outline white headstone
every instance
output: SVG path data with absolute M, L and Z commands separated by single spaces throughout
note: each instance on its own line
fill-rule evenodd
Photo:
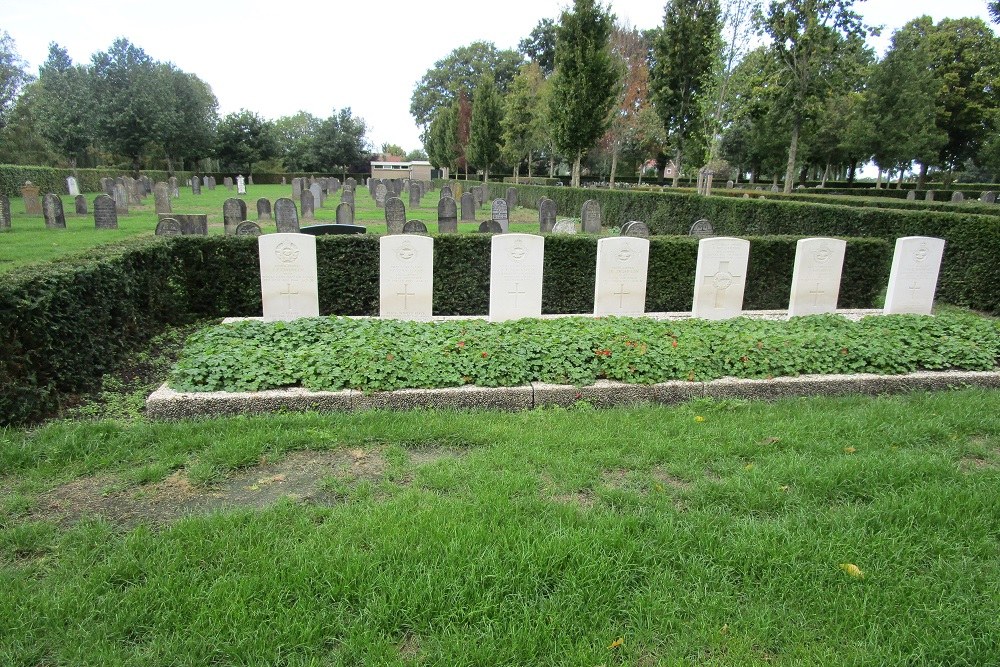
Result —
M 945 243 L 943 239 L 928 237 L 904 237 L 897 239 L 891 267 L 884 310 L 884 314 L 927 314 L 931 313 Z
M 258 237 L 263 313 L 264 321 L 291 320 L 303 317 L 314 317 L 319 316 L 316 236 L 296 233 L 271 233 Z
M 846 241 L 829 238 L 808 238 L 797 241 L 789 304 L 789 317 L 825 313 L 831 313 L 836 310 L 846 245 Z
M 490 321 L 499 321 L 529 317 L 538 317 L 541 313 L 544 240 L 541 236 L 515 233 L 494 235 L 491 240 Z
M 238 194 L 246 194 L 246 183 L 244 178 L 242 175 L 238 175 L 236 181 Z
M 406 234 L 380 236 L 380 317 L 405 320 L 430 320 L 432 315 L 433 275 L 433 239 L 423 236 Z
M 742 306 L 750 244 L 747 240 L 729 237 L 702 238 L 699 242 L 692 316 L 709 320 L 725 319 L 738 316 L 742 311 Z
M 79 187 L 76 178 L 73 176 L 69 176 L 66 180 L 69 194 L 74 197 L 80 195 Z
M 649 239 L 629 237 L 611 237 L 598 240 L 594 308 L 594 315 L 610 315 L 639 316 L 644 313 L 646 291 L 649 248 Z

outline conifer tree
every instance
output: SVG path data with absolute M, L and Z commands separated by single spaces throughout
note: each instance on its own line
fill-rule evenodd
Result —
M 502 134 L 501 125 L 501 103 L 492 77 L 484 76 L 474 93 L 472 105 L 471 126 L 467 157 L 475 165 L 484 170 L 484 182 L 488 181 L 490 168 L 500 159 Z

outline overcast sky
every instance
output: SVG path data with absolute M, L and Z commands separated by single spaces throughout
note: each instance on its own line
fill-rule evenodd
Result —
M 168 61 L 208 82 L 217 97 L 222 115 L 245 108 L 272 119 L 304 110 L 322 118 L 345 106 L 366 121 L 374 148 L 388 141 L 409 150 L 420 148 L 419 131 L 408 111 L 412 89 L 426 71 L 455 48 L 480 40 L 492 41 L 498 48 L 514 48 L 543 17 L 556 19 L 569 0 L 504 0 L 469 3 L 443 3 L 390 0 L 355 2 L 238 2 L 170 2 L 136 4 L 94 3 L 77 0 L 0 0 L 0 28 L 10 33 L 33 74 L 46 57 L 49 42 L 55 41 L 67 49 L 74 62 L 89 62 L 93 53 L 106 50 L 117 37 L 124 36 L 157 60 Z M 985 0 L 870 0 L 856 4 L 869 24 L 886 26 L 882 36 L 872 42 L 883 53 L 892 30 L 925 13 L 937 20 L 947 17 L 978 16 L 989 22 Z M 654 0 L 610 0 L 614 14 L 643 30 L 661 24 L 665 2 Z

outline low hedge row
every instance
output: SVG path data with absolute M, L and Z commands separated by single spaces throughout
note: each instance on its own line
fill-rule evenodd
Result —
M 0 165 L 0 195 L 11 197 L 21 197 L 21 189 L 27 180 L 40 188 L 41 193 L 68 194 L 66 179 L 75 173 L 71 169 L 15 165 Z M 75 172 L 81 193 L 101 192 L 100 179 L 105 177 L 114 178 L 128 173 L 117 169 L 109 168 L 105 169 L 77 169 Z M 164 181 L 170 177 L 169 172 L 156 170 L 142 170 L 141 174 L 148 176 L 154 181 Z M 192 172 L 176 172 L 175 174 L 182 184 L 191 176 Z
M 93 251 L 91 255 L 12 271 L 0 286 L 0 339 L 6 344 L 0 362 L 0 424 L 23 423 L 49 414 L 70 395 L 91 389 L 122 354 L 166 326 L 208 317 L 261 315 L 257 245 L 253 238 L 215 236 L 135 239 Z M 319 237 L 317 241 L 321 314 L 376 315 L 378 311 L 378 238 L 374 235 Z M 446 235 L 435 237 L 435 313 L 443 315 L 482 315 L 489 311 L 489 235 Z M 584 313 L 592 311 L 595 274 L 596 238 L 585 236 L 547 236 L 543 292 L 544 313 Z M 646 304 L 648 311 L 690 311 L 698 242 L 687 237 L 652 238 Z M 792 237 L 752 238 L 745 301 L 746 309 L 786 308 L 796 239 Z M 840 299 L 840 307 L 874 307 L 887 278 L 891 246 L 880 239 L 849 239 Z
M 254 183 L 258 185 L 269 185 L 281 184 L 283 177 L 290 188 L 292 179 L 300 177 L 304 178 L 325 176 L 338 178 L 342 183 L 349 177 L 355 178 L 356 182 L 362 184 L 370 174 L 366 173 L 349 173 L 345 175 L 340 173 L 305 172 L 283 173 L 261 173 L 253 172 Z M 240 172 L 213 172 L 205 175 L 210 175 L 215 177 L 218 185 L 221 185 L 226 177 L 235 179 Z M 248 175 L 243 173 L 244 177 Z
M 545 196 L 555 200 L 559 214 L 578 216 L 584 200 L 594 199 L 600 202 L 605 225 L 616 226 L 633 219 L 646 222 L 654 234 L 686 234 L 695 220 L 706 218 L 711 221 L 717 234 L 731 236 L 786 235 L 881 238 L 893 243 L 896 238 L 917 235 L 939 237 L 947 241 L 938 287 L 938 295 L 943 301 L 994 314 L 1000 314 L 1000 223 L 1000 217 L 962 213 L 893 210 L 738 197 L 706 197 L 676 192 L 630 192 L 613 190 L 531 186 L 518 186 L 518 205 L 536 208 L 540 198 Z M 491 197 L 502 197 L 507 184 L 490 184 Z
M 953 203 L 943 200 L 928 202 L 921 197 L 914 200 L 907 200 L 903 198 L 874 197 L 868 192 L 852 192 L 842 191 L 837 194 L 818 194 L 810 190 L 797 191 L 790 195 L 778 193 L 728 189 L 721 190 L 713 189 L 713 195 L 743 198 L 743 194 L 749 194 L 751 198 L 760 198 L 784 201 L 794 201 L 853 207 L 922 211 L 932 211 L 948 213 L 970 213 L 980 215 L 1000 216 L 1000 205 L 980 202 L 975 199 L 967 199 L 962 203 Z M 697 194 L 692 189 L 689 194 Z

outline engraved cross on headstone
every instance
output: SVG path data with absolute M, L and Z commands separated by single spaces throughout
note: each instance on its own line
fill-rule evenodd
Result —
M 820 283 L 816 282 L 816 289 L 808 293 L 814 297 L 813 302 L 814 307 L 818 306 L 818 297 L 826 292 L 820 289 Z
M 396 294 L 398 296 L 402 296 L 404 301 L 404 306 L 403 310 L 406 311 L 408 308 L 408 296 L 415 296 L 415 293 L 408 292 L 408 282 L 404 282 L 404 287 L 403 291 Z
M 613 292 L 613 294 L 619 296 L 619 307 L 623 309 L 623 300 L 625 295 L 632 294 L 624 289 L 624 284 L 621 284 L 619 292 Z
M 507 293 L 513 295 L 514 299 L 514 308 L 517 308 L 517 303 L 518 295 L 526 294 L 525 290 L 518 290 L 519 286 L 519 283 L 515 281 L 514 290 Z
M 292 296 L 300 294 L 296 291 L 292 291 L 292 286 L 291 282 L 287 282 L 287 290 L 279 293 L 288 297 L 288 313 L 291 314 L 293 313 L 292 300 Z
M 911 300 L 915 301 L 919 298 L 917 294 L 920 290 L 920 287 L 915 280 L 912 285 L 908 288 L 910 295 Z

